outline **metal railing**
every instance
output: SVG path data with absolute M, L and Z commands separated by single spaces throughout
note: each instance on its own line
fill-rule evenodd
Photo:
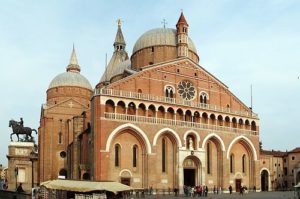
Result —
M 254 135 L 258 135 L 258 132 L 252 130 L 235 128 L 231 127 L 214 125 L 210 124 L 206 124 L 194 122 L 183 121 L 168 119 L 152 117 L 141 116 L 125 114 L 111 113 L 105 112 L 104 115 L 105 119 L 114 120 L 127 121 L 137 123 L 144 123 L 155 124 L 171 126 L 178 126 L 188 128 L 195 128 L 205 130 L 210 130 L 222 132 L 230 132 L 240 134 Z
M 144 100 L 157 102 L 173 104 L 178 105 L 189 106 L 189 107 L 205 109 L 207 110 L 220 112 L 233 114 L 243 116 L 249 117 L 258 118 L 258 114 L 252 112 L 234 111 L 229 108 L 219 107 L 219 106 L 201 103 L 196 103 L 189 101 L 178 99 L 165 97 L 161 96 L 157 96 L 153 95 L 127 91 L 117 90 L 112 89 L 98 88 L 99 89 L 95 89 L 95 95 L 102 95 L 107 96 L 122 97 L 126 98 Z

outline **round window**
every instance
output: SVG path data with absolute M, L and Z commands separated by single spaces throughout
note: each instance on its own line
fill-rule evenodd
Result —
M 185 100 L 191 100 L 195 97 L 196 91 L 195 87 L 193 85 L 190 81 L 186 80 L 182 81 L 178 84 L 178 92 L 181 97 Z
M 65 158 L 67 154 L 66 153 L 65 151 L 61 151 L 60 153 L 60 157 L 63 158 Z

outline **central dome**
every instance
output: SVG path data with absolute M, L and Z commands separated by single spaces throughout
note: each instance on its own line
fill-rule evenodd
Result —
M 160 45 L 175 46 L 176 48 L 176 30 L 171 28 L 157 28 L 148 31 L 143 34 L 137 41 L 134 46 L 132 54 L 144 48 L 154 46 L 162 46 Z M 197 51 L 195 46 L 193 42 L 189 37 L 188 39 L 188 48 L 196 54 L 197 54 Z
M 56 76 L 51 82 L 48 88 L 49 89 L 56 87 L 63 86 L 75 86 L 85 88 L 89 90 L 92 90 L 92 87 L 88 80 L 78 72 L 65 72 Z

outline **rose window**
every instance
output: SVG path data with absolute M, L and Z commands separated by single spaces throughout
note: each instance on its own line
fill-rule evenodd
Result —
M 196 90 L 192 83 L 186 80 L 182 81 L 178 84 L 178 92 L 181 97 L 185 100 L 192 100 L 194 98 L 196 91 Z

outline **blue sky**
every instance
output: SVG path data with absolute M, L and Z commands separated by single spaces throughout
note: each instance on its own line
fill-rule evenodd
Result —
M 8 126 L 8 120 L 24 118 L 25 125 L 37 129 L 39 125 L 40 109 L 42 104 L 46 102 L 46 91 L 51 80 L 58 74 L 64 72 L 69 60 L 73 43 L 75 43 L 78 60 L 84 76 L 88 78 L 93 86 L 98 82 L 104 70 L 106 52 L 110 58 L 113 51 L 113 43 L 117 27 L 116 20 L 121 17 L 123 24 L 122 29 L 127 44 L 126 48 L 130 56 L 135 42 L 145 31 L 153 28 L 162 27 L 162 20 L 166 19 L 168 28 L 174 28 L 182 8 L 190 27 L 189 35 L 195 43 L 200 59 L 200 64 L 229 87 L 231 91 L 247 105 L 250 106 L 250 85 L 253 84 L 253 108 L 260 118 L 260 138 L 265 149 L 290 150 L 300 145 L 299 139 L 300 87 L 300 33 L 299 21 L 300 17 L 300 2 L 288 0 L 256 0 L 250 1 L 228 0 L 218 1 L 214 0 L 206 1 L 200 0 L 180 1 L 175 0 L 161 1 L 149 0 L 141 1 L 137 0 L 121 1 L 58 1 L 7 1 L 1 1 L 0 12 L 0 88 L 1 94 L 0 113 L 0 164 L 7 164 L 6 158 L 11 130 Z

